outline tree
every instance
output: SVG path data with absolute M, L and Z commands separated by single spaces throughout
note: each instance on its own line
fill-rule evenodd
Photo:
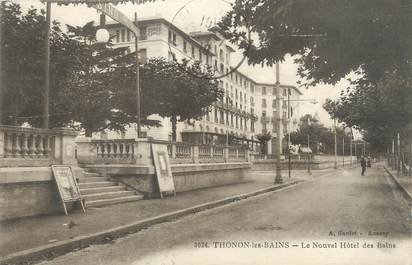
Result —
M 272 138 L 270 132 L 266 132 L 268 133 L 264 133 L 256 135 L 256 137 L 260 143 L 261 145 L 261 152 L 262 154 L 266 154 L 267 152 L 267 148 L 268 140 L 269 142 Z
M 96 29 L 91 22 L 82 27 L 67 26 L 69 30 L 65 34 L 61 29 L 60 24 L 54 21 L 49 42 L 50 46 L 50 126 L 68 126 L 84 128 L 87 135 L 105 128 L 121 129 L 125 125 L 118 120 L 111 119 L 113 115 L 111 102 L 112 92 L 109 83 L 111 72 L 124 54 L 124 49 L 114 49 L 95 44 L 94 36 Z M 1 73 L 2 101 L 1 108 L 2 118 L 1 123 L 5 124 L 20 125 L 26 122 L 35 127 L 40 127 L 43 113 L 42 103 L 45 80 L 45 50 L 44 46 L 46 25 L 44 10 L 29 9 L 27 13 L 23 14 L 18 4 L 7 2 L 1 2 L 1 28 L 2 32 L 1 45 Z
M 119 118 L 117 114 L 113 99 L 117 89 L 113 86 L 112 77 L 117 68 L 121 65 L 126 64 L 125 53 L 127 48 L 113 48 L 110 43 L 106 44 L 100 44 L 96 43 L 95 36 L 96 28 L 93 22 L 90 22 L 81 27 L 75 27 L 67 25 L 69 37 L 77 43 L 77 48 L 72 55 L 77 61 L 76 67 L 73 68 L 69 76 L 66 80 L 63 93 L 65 97 L 65 104 L 68 106 L 73 125 L 77 123 L 85 130 L 87 136 L 91 136 L 92 132 L 96 132 L 101 131 L 107 128 L 114 130 L 124 130 L 124 126 L 131 121 Z
M 45 24 L 44 10 L 39 13 L 37 9 L 29 9 L 27 13 L 23 14 L 18 4 L 13 3 L 6 1 L 2 1 L 0 5 L 1 23 L 1 36 L 0 40 L 1 44 L 1 66 L 0 81 L 1 87 L 0 110 L 1 114 L 0 121 L 1 124 L 19 125 L 26 122 L 34 126 L 39 126 L 41 122 L 44 84 L 45 52 L 44 46 L 46 22 Z M 62 87 L 62 83 L 72 67 L 75 63 L 74 59 L 71 55 L 74 43 L 61 31 L 60 26 L 57 22 L 53 22 L 50 41 L 51 59 L 51 68 L 50 66 L 51 77 L 50 88 L 51 98 L 58 94 L 57 90 Z M 61 110 L 52 102 L 50 107 L 52 113 L 60 112 L 55 117 L 66 110 Z M 64 116 L 54 120 L 53 126 L 60 126 L 64 120 Z
M 290 137 L 293 144 L 299 144 L 303 146 L 307 146 L 308 140 L 308 134 L 309 136 L 309 145 L 314 153 L 323 153 L 334 154 L 334 133 L 332 129 L 327 128 L 316 119 L 309 114 L 305 114 L 300 120 L 299 127 L 297 131 L 291 133 Z M 337 127 L 337 136 L 339 149 L 342 150 L 341 140 L 344 138 L 346 143 L 350 143 L 350 136 L 346 134 L 342 128 Z
M 370 143 L 372 149 L 377 152 L 383 152 L 399 132 L 404 140 L 411 139 L 412 133 L 412 80 L 411 75 L 407 78 L 401 76 L 396 72 L 385 74 L 381 81 L 376 84 L 369 82 L 363 78 L 356 81 L 355 87 L 346 91 L 339 99 L 334 101 L 329 100 L 325 103 L 324 107 L 333 118 L 335 118 L 349 126 L 357 129 L 363 131 L 364 140 Z
M 170 118 L 172 125 L 172 140 L 176 141 L 176 126 L 178 121 L 192 122 L 201 118 L 210 110 L 209 107 L 223 96 L 223 91 L 218 85 L 216 81 L 212 79 L 213 73 L 210 68 L 205 68 L 198 62 L 190 64 L 186 61 L 181 62 L 172 61 L 168 61 L 163 58 L 153 58 L 143 65 L 140 70 L 141 78 L 142 100 L 142 117 L 146 117 L 152 114 L 158 114 L 162 117 Z M 132 63 L 122 68 L 118 68 L 112 79 L 114 87 L 118 83 L 117 100 L 117 107 L 120 113 L 131 116 L 135 116 L 135 100 L 131 99 L 129 92 L 134 90 L 135 70 L 135 65 Z
M 306 86 L 322 83 L 334 84 L 353 70 L 367 77 L 369 81 L 378 81 L 385 72 L 397 69 L 402 76 L 407 76 L 412 56 L 412 18 L 411 14 L 412 4 L 410 0 L 311 0 L 236 0 L 231 9 L 219 24 L 221 33 L 239 46 L 252 64 L 268 63 L 270 65 L 283 59 L 286 54 L 296 55 L 300 76 L 306 78 Z M 248 30 L 254 33 L 251 37 L 257 39 L 250 45 Z

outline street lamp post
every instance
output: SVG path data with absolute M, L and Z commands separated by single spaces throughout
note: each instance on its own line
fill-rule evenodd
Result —
M 351 167 L 353 165 L 353 161 L 352 148 L 352 142 L 353 136 L 352 131 L 351 129 L 350 142 L 350 163 Z
M 343 135 L 342 142 L 342 151 L 343 161 L 342 159 L 343 163 L 343 168 L 345 164 L 345 142 L 344 137 Z
M 275 184 L 279 184 L 283 183 L 283 181 L 281 173 L 281 158 L 280 160 L 281 152 L 282 138 L 281 133 L 282 135 L 281 125 L 282 121 L 281 112 L 281 99 L 279 76 L 279 62 L 277 62 L 276 65 L 276 105 L 278 109 L 276 112 L 276 123 L 277 121 L 276 128 L 276 143 L 275 148 L 276 148 L 275 152 L 276 156 L 276 171 Z
M 287 111 L 288 115 L 287 129 L 288 135 L 287 141 L 288 159 L 288 174 L 289 180 L 291 177 L 291 160 L 290 143 L 290 120 L 291 116 L 290 103 L 290 98 L 291 90 L 292 89 L 288 88 L 288 107 Z
M 43 108 L 42 127 L 45 129 L 49 129 L 49 118 L 50 114 L 49 109 L 50 102 L 49 104 L 50 84 L 50 46 L 49 42 L 50 36 L 50 31 L 51 9 L 51 2 L 47 2 L 46 5 L 46 26 L 45 49 L 45 76 L 44 74 L 45 80 L 45 84 L 43 95 Z
M 136 108 L 137 138 L 141 137 L 141 123 L 140 100 L 140 87 L 139 64 L 139 59 L 138 55 L 139 51 L 138 47 L 139 35 L 139 30 L 137 25 L 138 23 L 137 17 L 137 13 L 135 13 L 134 22 L 130 20 L 118 10 L 110 4 L 106 3 L 100 3 L 92 5 L 92 6 L 99 11 L 102 12 L 101 20 L 103 19 L 103 24 L 104 22 L 103 15 L 107 15 L 118 22 L 123 25 L 130 30 L 133 34 L 135 38 L 135 49 L 136 71 Z M 108 31 L 102 27 L 105 25 L 101 25 L 101 29 L 96 33 L 96 38 L 98 42 L 106 42 L 109 40 L 98 40 L 98 32 L 101 36 L 105 37 L 110 34 L 103 33 L 103 31 Z
M 310 136 L 308 132 L 307 138 L 308 152 L 308 174 L 311 174 L 310 161 L 310 155 L 309 151 L 311 150 L 310 147 Z
M 336 119 L 334 119 L 334 168 L 337 169 L 337 139 L 336 124 Z

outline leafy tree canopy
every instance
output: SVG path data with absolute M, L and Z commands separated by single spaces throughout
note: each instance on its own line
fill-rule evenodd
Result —
M 305 114 L 300 120 L 298 130 L 290 134 L 292 144 L 299 144 L 303 146 L 307 146 L 309 135 L 309 145 L 313 152 L 318 153 L 322 152 L 323 153 L 334 154 L 334 137 L 335 137 L 333 129 L 328 128 L 319 122 L 316 118 L 309 114 Z M 344 138 L 346 143 L 349 143 L 351 138 L 349 132 L 345 132 L 343 128 L 337 126 L 336 131 L 338 148 L 338 152 L 342 154 L 342 138 Z M 345 151 L 347 155 L 349 152 L 349 146 L 345 146 Z
M 402 139 L 407 141 L 412 138 L 412 74 L 406 78 L 401 76 L 396 72 L 385 74 L 381 81 L 375 84 L 363 79 L 356 81 L 355 89 L 349 89 L 336 101 L 329 100 L 325 103 L 324 107 L 332 117 L 346 124 L 363 132 L 365 140 L 370 142 L 372 148 L 378 151 L 384 151 L 398 132 L 402 135 Z
M 296 62 L 300 65 L 298 73 L 306 79 L 306 86 L 322 83 L 334 84 L 350 72 L 355 71 L 366 76 L 368 80 L 373 82 L 379 79 L 385 72 L 397 69 L 401 75 L 406 75 L 412 58 L 412 2 L 408 0 L 263 0 L 236 0 L 230 12 L 224 17 L 219 25 L 222 33 L 234 43 L 237 43 L 252 64 L 266 63 L 270 65 L 283 59 L 286 54 L 297 55 Z M 249 45 L 248 30 L 255 34 L 258 40 Z
M 198 62 L 190 64 L 186 61 L 181 62 L 173 61 L 168 61 L 163 58 L 153 58 L 141 67 L 142 108 L 143 116 L 154 114 L 170 118 L 172 123 L 172 139 L 176 140 L 176 127 L 177 121 L 185 121 L 190 123 L 203 117 L 208 111 L 213 102 L 220 99 L 223 95 L 223 90 L 213 78 L 213 71 L 209 68 L 205 68 Z M 112 77 L 112 85 L 118 87 L 116 94 L 118 104 L 117 107 L 121 113 L 134 116 L 135 112 L 135 102 L 130 96 L 130 91 L 134 91 L 135 69 L 132 59 L 131 64 L 118 68 Z

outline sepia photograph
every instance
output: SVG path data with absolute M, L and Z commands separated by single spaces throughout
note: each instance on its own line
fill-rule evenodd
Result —
M 412 265 L 412 0 L 0 0 L 0 265 L 364 265 Z

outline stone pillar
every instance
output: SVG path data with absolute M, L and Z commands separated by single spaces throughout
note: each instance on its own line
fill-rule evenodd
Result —
M 3 158 L 5 155 L 4 151 L 5 147 L 5 141 L 4 143 L 5 137 L 5 132 L 2 130 L 0 130 L 0 158 Z M 0 111 L 1 113 L 1 109 Z
M 229 160 L 229 150 L 228 146 L 225 146 L 223 150 L 224 161 L 226 164 Z
M 53 131 L 56 136 L 55 140 L 54 153 L 55 162 L 59 164 L 64 164 L 77 166 L 77 160 L 75 156 L 76 149 L 75 140 L 76 135 L 77 137 L 77 132 L 70 128 L 54 128 Z
M 97 145 L 92 145 L 91 143 L 92 141 L 90 137 L 86 137 L 88 138 L 81 138 L 76 140 L 77 152 L 77 160 L 79 164 L 93 164 L 97 163 Z
M 197 145 L 193 145 L 192 148 L 192 159 L 193 163 L 199 163 L 199 146 Z
M 134 157 L 137 165 L 150 165 L 152 164 L 151 145 L 151 144 L 148 139 L 144 138 L 136 138 L 134 144 Z

